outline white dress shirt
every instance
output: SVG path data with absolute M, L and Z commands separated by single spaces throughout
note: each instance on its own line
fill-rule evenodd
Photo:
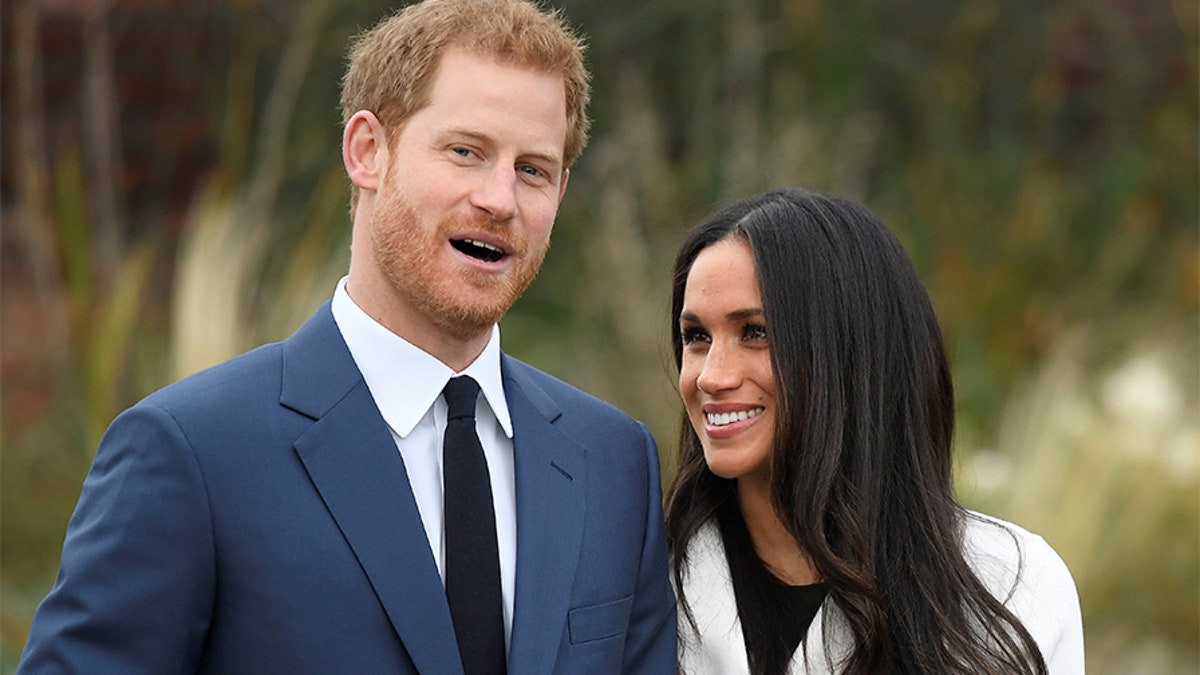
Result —
M 486 348 L 463 372 L 457 373 L 440 361 L 388 330 L 363 311 L 347 293 L 345 276 L 338 283 L 331 305 L 333 317 L 401 454 L 432 553 L 444 583 L 445 569 L 442 442 L 447 420 L 447 406 L 441 392 L 451 376 L 470 375 L 479 385 L 484 396 L 477 402 L 476 426 L 488 466 L 495 510 L 506 644 L 510 643 L 514 600 L 516 545 L 515 500 L 512 425 L 503 389 L 500 367 L 500 327 L 495 326 Z

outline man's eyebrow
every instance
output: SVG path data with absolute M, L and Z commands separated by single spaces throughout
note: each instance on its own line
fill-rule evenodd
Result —
M 561 152 L 535 150 L 521 153 L 519 157 L 527 159 L 540 160 L 560 169 L 564 166 Z M 456 127 L 445 130 L 440 136 L 445 137 L 452 137 L 456 136 L 465 137 L 483 143 L 493 142 L 492 138 L 487 134 L 471 128 Z
M 549 165 L 550 168 L 559 173 L 564 169 L 563 159 L 560 153 L 556 153 L 551 150 L 530 150 L 520 154 L 518 159 Z

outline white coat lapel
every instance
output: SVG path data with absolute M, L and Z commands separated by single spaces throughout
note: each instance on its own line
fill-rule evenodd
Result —
M 716 523 L 710 520 L 700 528 L 689 543 L 684 592 L 689 601 L 695 624 L 694 629 L 681 610 L 678 620 L 681 671 L 686 675 L 705 675 L 719 673 L 749 673 L 742 626 L 738 615 L 732 582 L 722 540 Z M 789 670 L 794 675 L 808 674 L 821 675 L 837 672 L 831 665 L 839 663 L 850 653 L 844 617 L 835 605 L 827 600 L 808 629 L 804 643 L 793 655 Z

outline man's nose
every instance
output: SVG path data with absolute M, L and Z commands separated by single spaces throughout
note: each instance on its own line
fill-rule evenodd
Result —
M 516 195 L 517 181 L 516 171 L 512 168 L 497 164 L 485 173 L 481 182 L 472 193 L 471 201 L 474 206 L 487 212 L 493 221 L 506 222 L 515 217 L 518 211 Z

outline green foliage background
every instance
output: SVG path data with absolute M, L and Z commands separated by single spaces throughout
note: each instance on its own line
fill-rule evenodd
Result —
M 1068 562 L 1081 591 L 1091 673 L 1179 673 L 1200 666 L 1200 238 L 1198 228 L 1197 6 L 1184 0 L 838 2 L 831 0 L 565 0 L 557 4 L 588 38 L 594 85 L 592 142 L 573 172 L 546 267 L 502 325 L 506 350 L 619 405 L 652 426 L 669 477 L 679 408 L 668 351 L 668 270 L 683 230 L 720 203 L 778 185 L 797 184 L 850 196 L 871 205 L 899 233 L 933 294 L 952 353 L 959 396 L 962 501 L 1040 531 Z M 22 177 L 5 201 L 5 260 L 16 260 L 38 312 L 17 314 L 13 285 L 4 288 L 5 375 L 0 433 L 0 672 L 14 669 L 33 610 L 53 580 L 65 527 L 100 434 L 116 413 L 153 389 L 264 341 L 285 338 L 330 292 L 346 266 L 349 227 L 336 104 L 346 39 L 388 11 L 378 0 L 259 3 L 225 0 L 203 16 L 232 46 L 207 66 L 208 114 L 218 134 L 215 171 L 195 191 L 182 228 L 170 224 L 165 210 L 126 203 L 87 140 L 43 164 L 10 143 L 3 159 Z M 4 11 L 18 37 L 9 63 L 21 64 L 20 34 L 40 26 L 37 2 Z M 37 138 L 36 109 L 20 109 L 5 123 Z

